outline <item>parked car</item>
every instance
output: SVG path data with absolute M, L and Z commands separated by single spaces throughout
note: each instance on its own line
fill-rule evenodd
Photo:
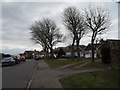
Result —
M 20 62 L 19 58 L 17 56 L 13 56 L 14 59 L 16 63 L 17 64 L 21 63 Z
M 76 55 L 68 54 L 67 54 L 63 57 L 65 58 L 69 58 L 67 59 L 72 58 L 77 58 L 77 56 Z
M 14 57 L 6 57 L 1 60 L 2 66 L 8 65 L 12 65 L 11 66 L 16 64 L 16 61 L 12 58 Z
M 40 55 L 35 55 L 34 58 L 36 60 L 42 59 L 42 56 Z
M 40 55 L 43 60 L 45 57 L 45 55 Z
M 2 65 L 0 60 L 0 62 L 0 68 Z
M 20 56 L 19 59 L 21 62 L 23 61 L 27 61 L 26 60 L 24 56 Z

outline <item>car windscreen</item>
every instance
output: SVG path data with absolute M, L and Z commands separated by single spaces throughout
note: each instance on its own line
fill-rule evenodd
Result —
M 9 57 L 7 58 L 3 58 L 3 60 L 11 60 L 13 58 Z

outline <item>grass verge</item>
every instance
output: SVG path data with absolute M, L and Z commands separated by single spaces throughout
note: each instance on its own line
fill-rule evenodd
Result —
M 120 72 L 119 70 L 111 70 L 107 71 L 100 71 L 90 72 L 77 74 L 62 78 L 61 80 L 60 78 L 61 85 L 62 83 L 63 88 L 116 88 L 120 87 L 118 85 L 118 79 Z

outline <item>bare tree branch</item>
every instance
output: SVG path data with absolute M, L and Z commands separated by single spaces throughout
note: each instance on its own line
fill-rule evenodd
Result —
M 53 47 L 56 43 L 60 42 L 61 38 L 62 38 L 62 34 L 60 34 L 59 29 L 55 23 L 55 22 L 50 19 L 46 18 L 45 18 L 41 21 L 36 21 L 30 28 L 32 36 L 32 38 L 35 42 L 40 44 L 43 48 L 45 50 L 50 50 L 51 56 L 53 56 Z
M 71 32 L 73 37 L 72 48 L 72 54 L 74 54 L 74 45 L 76 41 L 77 46 L 78 50 L 77 48 L 78 52 L 78 56 L 80 57 L 79 46 L 80 39 L 82 38 L 85 33 L 85 24 L 84 19 L 77 9 L 74 7 L 69 7 L 65 9 L 63 13 L 63 18 L 64 24 L 66 28 L 67 29 Z
M 89 30 L 90 29 L 92 32 L 92 36 L 91 40 L 92 48 L 92 58 L 94 63 L 94 51 L 93 46 L 94 48 L 93 44 L 94 46 L 94 42 L 96 38 L 96 37 L 98 34 L 102 34 L 104 31 L 108 30 L 108 29 L 111 24 L 109 16 L 109 14 L 108 10 L 103 8 L 104 7 L 96 7 L 88 6 L 90 7 L 86 9 L 86 8 L 83 10 L 84 12 L 85 23 Z

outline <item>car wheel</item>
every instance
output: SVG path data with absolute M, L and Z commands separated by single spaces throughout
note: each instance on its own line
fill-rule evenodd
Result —
M 8 65 L 13 66 L 13 63 L 11 62 L 8 63 L 10 64 Z

